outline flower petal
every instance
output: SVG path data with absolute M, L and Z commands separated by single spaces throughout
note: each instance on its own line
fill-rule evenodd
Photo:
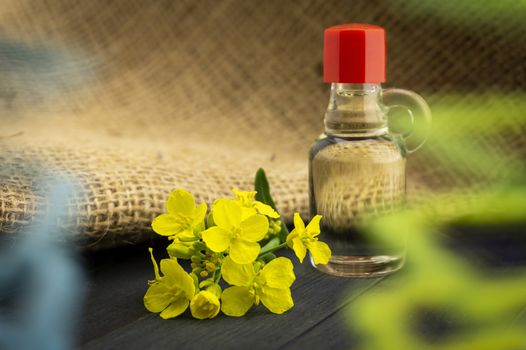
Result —
M 182 290 L 185 294 L 188 299 L 190 299 L 193 297 L 195 290 L 195 285 L 193 280 L 190 276 L 179 264 L 176 259 L 162 259 L 161 262 L 161 270 L 164 275 L 163 279 L 165 279 L 171 286 L 175 286 Z
M 168 319 L 176 317 L 183 313 L 188 307 L 189 304 L 189 300 L 184 298 L 180 298 L 180 299 L 175 300 L 165 309 L 160 313 L 160 317 L 164 319 Z
M 176 189 L 171 192 L 167 201 L 166 206 L 167 212 L 171 214 L 182 214 L 186 216 L 190 216 L 193 212 L 195 207 L 195 202 L 194 198 L 192 194 L 182 189 Z
M 147 291 L 144 297 L 144 305 L 147 310 L 154 313 L 158 313 L 164 310 L 170 303 L 173 293 L 167 284 L 160 282 L 151 285 Z
M 320 234 L 320 221 L 322 217 L 321 215 L 317 215 L 313 217 L 309 223 L 306 228 L 307 233 L 312 237 L 315 237 Z
M 292 240 L 292 248 L 294 251 L 300 262 L 301 263 L 302 263 L 306 255 L 306 248 L 300 238 L 297 237 Z
M 298 237 L 298 233 L 296 229 L 293 229 L 287 236 L 286 240 L 287 244 L 291 249 L 292 247 L 292 243 L 293 239 Z
M 197 226 L 203 223 L 206 215 L 207 209 L 207 204 L 203 202 L 194 209 L 193 216 L 193 226 Z
M 298 212 L 294 213 L 294 220 L 293 218 L 295 229 L 296 229 L 301 231 L 305 229 L 305 227 L 304 223 L 299 214 L 300 213 L 296 213 Z
M 241 264 L 247 264 L 251 263 L 256 260 L 261 248 L 258 243 L 252 242 L 242 239 L 232 239 L 230 247 L 230 256 L 232 260 L 236 263 Z
M 202 237 L 208 248 L 215 252 L 223 252 L 229 247 L 231 238 L 231 233 L 222 228 L 218 226 L 214 226 L 202 232 Z M 215 218 L 216 212 L 214 212 L 214 220 Z
M 257 191 L 240 191 L 236 188 L 232 189 L 232 191 L 234 194 L 237 200 L 238 200 L 244 204 L 249 204 L 255 200 L 255 197 L 257 193 Z
M 260 214 L 265 215 L 271 218 L 279 218 L 280 216 L 272 207 L 268 205 L 258 201 L 255 201 L 253 205 Z
M 221 272 L 223 279 L 227 282 L 232 285 L 239 286 L 248 286 L 254 277 L 255 276 L 255 272 L 252 264 L 238 264 L 233 261 L 230 257 L 226 257 L 223 261 Z
M 242 207 L 241 210 L 242 210 L 241 221 L 242 221 L 252 216 L 257 214 L 257 212 L 255 208 L 249 207 Z
M 162 214 L 153 219 L 152 224 L 151 223 L 152 228 L 157 234 L 165 236 L 170 236 L 178 234 L 181 230 L 180 224 L 174 216 L 170 214 Z
M 259 294 L 261 300 L 267 309 L 276 314 L 281 314 L 285 312 L 294 306 L 292 298 L 290 288 L 275 288 L 264 286 Z
M 274 259 L 264 266 L 260 273 L 260 277 L 265 281 L 268 286 L 275 288 L 289 288 L 295 280 L 295 275 L 293 271 L 293 265 L 290 259 L 283 257 L 279 257 Z
M 220 199 L 215 202 L 213 208 L 213 218 L 216 225 L 225 229 L 229 229 L 235 226 L 237 227 L 241 221 L 242 212 L 241 207 L 236 201 L 228 199 Z
M 239 226 L 241 230 L 241 237 L 247 241 L 256 242 L 264 238 L 268 231 L 269 227 L 268 219 L 262 215 L 257 214 L 249 217 L 242 221 Z
M 221 309 L 223 313 L 229 316 L 233 316 L 238 317 L 245 315 L 248 310 L 250 309 L 254 302 L 254 296 L 250 292 L 250 290 L 246 287 L 237 286 L 233 286 L 228 288 L 223 291 L 221 298 Z
M 326 243 L 318 241 L 314 242 L 308 243 L 307 247 L 312 257 L 314 262 L 316 265 L 321 264 L 326 264 L 329 262 L 331 255 L 331 251 L 329 247 Z

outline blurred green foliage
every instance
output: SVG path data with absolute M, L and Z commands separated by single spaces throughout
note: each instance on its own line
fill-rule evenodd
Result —
M 476 234 L 476 227 L 487 223 L 507 225 L 514 224 L 524 224 L 526 203 L 526 186 L 499 193 L 490 192 L 478 195 L 476 204 L 461 197 L 450 197 L 446 200 L 439 199 L 418 209 L 409 210 L 378 221 L 374 228 L 375 233 L 389 244 L 396 244 L 400 237 L 392 232 L 404 232 L 409 238 L 406 269 L 393 286 L 379 293 L 368 293 L 356 302 L 349 311 L 353 325 L 365 338 L 364 349 L 477 349 L 520 349 L 526 346 L 525 325 L 510 322 L 526 304 L 526 268 L 488 276 L 464 256 L 444 248 L 440 241 L 445 237 L 441 234 L 448 229 L 448 223 L 466 222 L 464 218 L 475 227 L 475 232 L 465 234 Z M 453 319 L 458 328 L 449 336 L 431 344 L 420 336 L 413 323 L 415 312 L 422 309 L 440 310 Z M 499 216 L 503 208 L 510 209 L 509 215 Z M 439 217 L 451 217 L 451 222 L 440 222 Z M 453 210 L 463 215 L 455 218 L 451 215 Z M 497 205 L 498 211 L 493 210 Z M 450 205 L 453 200 L 455 205 Z
M 490 0 L 443 0 L 439 1 L 433 0 L 408 0 L 412 4 L 411 11 L 423 13 L 433 17 L 443 18 L 449 25 L 456 24 L 463 26 L 478 26 L 482 23 L 495 29 L 504 30 L 516 25 L 519 21 L 523 22 L 524 14 L 526 10 L 526 0 L 500 0 L 496 1 Z
M 433 129 L 426 152 L 434 158 L 444 170 L 459 177 L 468 176 L 476 180 L 499 185 L 503 183 L 509 183 L 511 179 L 521 180 L 524 176 L 524 153 L 523 134 L 526 130 L 526 96 L 518 94 L 487 94 L 483 95 L 446 96 L 442 98 L 433 108 Z
M 478 260 L 460 250 L 453 249 L 447 243 L 457 244 L 451 232 L 457 230 L 457 235 L 477 237 L 483 241 L 486 237 L 512 233 L 508 241 L 509 251 L 526 248 L 526 175 L 524 167 L 524 133 L 526 129 L 526 96 L 514 95 L 489 95 L 485 96 L 446 96 L 434 107 L 434 130 L 427 146 L 430 166 L 439 167 L 451 182 L 450 191 L 439 196 L 432 196 L 426 201 L 389 217 L 383 217 L 370 227 L 371 232 L 387 245 L 399 245 L 401 240 L 407 239 L 407 262 L 404 271 L 392 278 L 384 289 L 366 294 L 356 301 L 348 312 L 354 330 L 363 336 L 363 349 L 454 349 L 471 350 L 526 349 L 526 325 L 516 320 L 518 314 L 526 305 L 526 266 L 493 269 L 481 268 Z M 423 310 L 437 311 L 445 316 L 453 328 L 432 341 L 419 333 L 417 314 Z M 490 239 L 486 248 L 491 251 Z M 469 179 L 462 183 L 458 178 Z

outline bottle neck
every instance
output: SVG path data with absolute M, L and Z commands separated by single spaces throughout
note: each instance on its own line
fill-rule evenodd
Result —
M 382 89 L 380 84 L 360 84 L 332 83 L 329 104 L 324 118 L 325 132 L 328 135 L 344 137 L 366 137 L 383 135 L 388 133 L 386 109 L 382 103 L 381 98 Z

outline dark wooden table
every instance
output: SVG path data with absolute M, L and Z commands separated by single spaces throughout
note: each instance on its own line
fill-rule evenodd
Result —
M 295 265 L 296 281 L 292 287 L 295 307 L 283 315 L 275 315 L 267 311 L 262 305 L 250 311 L 244 318 L 232 318 L 221 314 L 213 320 L 194 320 L 188 313 L 171 320 L 162 320 L 158 315 L 150 313 L 144 308 L 142 299 L 147 287 L 147 280 L 153 278 L 153 271 L 147 249 L 148 245 L 154 245 L 159 258 L 162 253 L 163 243 L 151 242 L 139 246 L 132 246 L 83 255 L 84 263 L 88 271 L 87 282 L 87 297 L 79 330 L 79 346 L 88 349 L 162 349 L 166 348 L 191 349 L 332 349 L 353 348 L 358 338 L 351 330 L 345 318 L 352 311 L 353 301 L 372 290 L 387 288 L 398 280 L 404 272 L 380 279 L 342 279 L 325 275 L 315 270 L 307 263 Z M 429 317 L 424 333 L 439 334 L 444 322 L 435 322 Z M 525 318 L 524 313 L 519 311 L 519 317 Z

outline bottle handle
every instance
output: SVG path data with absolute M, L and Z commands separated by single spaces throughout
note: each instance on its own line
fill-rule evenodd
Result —
M 406 144 L 406 149 L 408 153 L 412 153 L 419 149 L 426 141 L 431 129 L 431 112 L 429 107 L 425 100 L 419 95 L 417 93 L 407 90 L 395 88 L 389 88 L 382 91 L 382 99 L 384 104 L 387 108 L 387 115 L 395 109 L 401 109 L 407 113 L 411 120 L 411 127 L 407 131 L 400 133 L 394 133 L 403 137 Z M 413 147 L 408 147 L 408 143 L 417 145 Z

